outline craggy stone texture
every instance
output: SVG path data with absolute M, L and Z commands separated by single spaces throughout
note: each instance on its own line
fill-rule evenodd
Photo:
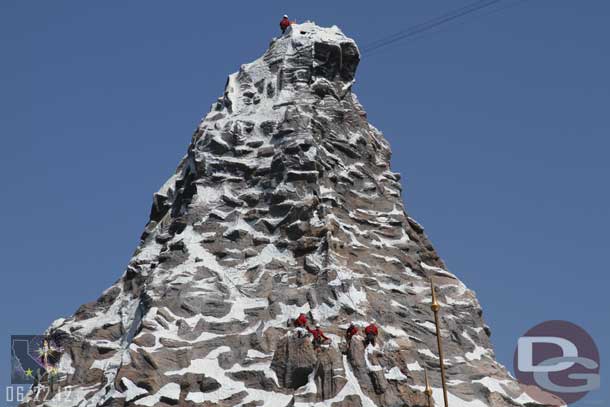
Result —
M 517 384 L 495 360 L 480 307 L 474 295 L 444 266 L 420 225 L 405 213 L 399 175 L 390 171 L 390 147 L 380 132 L 366 121 L 366 113 L 351 90 L 360 57 L 357 45 L 337 28 L 323 28 L 309 23 L 293 26 L 283 37 L 273 40 L 264 55 L 229 77 L 225 90 L 196 129 L 187 153 L 173 176 L 154 194 L 150 217 L 134 255 L 121 278 L 96 301 L 82 306 L 72 317 L 55 321 L 48 331 L 63 348 L 59 385 L 51 388 L 42 380 L 22 405 L 75 406 L 423 406 L 423 366 L 429 369 L 437 405 L 442 403 L 428 278 L 435 277 L 442 307 L 441 318 L 452 406 L 515 406 L 529 401 Z M 333 342 L 316 352 L 308 339 L 295 338 L 286 322 L 302 311 L 321 325 Z M 375 318 L 381 330 L 377 348 L 364 348 L 360 335 L 354 338 L 348 352 L 341 336 L 350 320 L 362 325 Z M 73 385 L 71 392 L 59 391 Z

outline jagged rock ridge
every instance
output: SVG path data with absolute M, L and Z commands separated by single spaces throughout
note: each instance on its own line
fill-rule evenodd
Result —
M 367 122 L 366 114 L 351 89 L 360 57 L 357 45 L 337 28 L 321 28 L 312 23 L 293 25 L 282 38 L 274 39 L 263 56 L 230 76 L 224 92 L 198 127 L 186 154 L 174 174 L 154 196 L 150 217 L 138 247 L 123 276 L 96 301 L 82 306 L 71 318 L 56 320 L 47 332 L 65 349 L 59 366 L 61 387 L 50 388 L 45 381 L 35 386 L 24 405 L 125 406 L 423 406 L 423 366 L 428 366 L 438 405 L 442 401 L 428 279 L 435 278 L 443 307 L 442 319 L 452 406 L 511 406 L 531 402 L 507 371 L 495 361 L 480 307 L 474 295 L 442 263 L 420 225 L 406 214 L 401 197 L 400 175 L 390 171 L 390 149 L 382 134 Z M 294 338 L 286 321 L 302 311 L 320 323 L 334 343 L 320 352 L 313 351 L 309 339 Z M 379 346 L 364 348 L 359 337 L 344 355 L 342 333 L 350 320 L 364 324 L 375 318 L 381 330 Z

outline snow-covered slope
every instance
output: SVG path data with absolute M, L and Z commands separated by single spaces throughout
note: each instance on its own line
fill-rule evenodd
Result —
M 24 405 L 77 406 L 377 406 L 425 406 L 423 366 L 429 370 L 438 405 L 442 400 L 428 278 L 433 276 L 439 288 L 451 407 L 514 406 L 529 401 L 513 378 L 495 361 L 476 296 L 445 268 L 419 224 L 406 214 L 401 195 L 400 175 L 390 171 L 390 149 L 382 134 L 366 121 L 366 113 L 351 90 L 360 57 L 357 45 L 336 27 L 326 28 L 309 23 L 294 25 L 282 37 L 274 40 L 264 55 L 229 77 L 225 90 L 198 127 L 186 154 L 175 173 L 154 196 L 151 214 L 140 243 L 123 276 L 96 301 L 80 307 L 72 317 L 56 321 L 47 331 L 63 348 L 60 383 L 50 389 L 46 381 L 34 387 Z M 333 341 L 329 347 L 315 353 L 308 339 L 295 338 L 286 322 L 302 312 L 319 323 Z M 343 332 L 351 320 L 364 325 L 375 318 L 381 330 L 378 347 L 365 349 L 359 336 L 343 355 Z

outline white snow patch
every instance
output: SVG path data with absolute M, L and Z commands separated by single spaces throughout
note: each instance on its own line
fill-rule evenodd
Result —
M 532 403 L 539 404 L 539 402 L 532 398 L 526 393 L 524 392 L 519 396 L 515 398 L 511 398 L 516 402 L 521 404 Z
M 75 371 L 75 369 L 72 364 L 72 359 L 69 352 L 64 352 L 61 356 L 60 361 L 58 367 L 58 371 L 61 373 L 69 375 L 73 374 Z
M 378 281 L 378 283 L 383 289 L 387 290 L 392 291 L 392 290 L 400 292 L 404 294 L 407 294 L 407 289 L 408 291 L 409 287 L 407 284 L 396 285 L 398 284 L 382 282 Z
M 489 349 L 484 348 L 479 345 L 464 331 L 461 335 L 471 342 L 474 346 L 474 350 L 465 354 L 466 359 L 470 361 L 476 360 L 480 360 L 484 356 L 489 356 L 491 352 Z
M 417 349 L 418 353 L 419 353 L 434 359 L 439 359 L 439 357 L 437 356 L 428 349 Z
M 332 306 L 325 303 L 323 303 L 312 310 L 313 317 L 317 320 L 327 320 L 333 316 L 339 314 L 341 306 L 336 304 Z
M 227 371 L 220 366 L 218 360 L 218 356 L 223 353 L 232 351 L 228 346 L 222 346 L 210 352 L 205 358 L 192 360 L 189 367 L 176 371 L 166 372 L 165 374 L 169 376 L 174 375 L 182 375 L 186 373 L 204 374 L 216 380 L 222 387 L 212 392 L 189 392 L 185 399 L 197 403 L 202 403 L 205 401 L 216 403 L 223 399 L 227 398 L 234 394 L 245 390 L 248 394 L 242 402 L 243 405 L 253 401 L 262 401 L 265 406 L 279 407 L 284 406 L 289 402 L 292 396 L 250 388 L 246 387 L 243 382 L 235 381 L 225 374 Z
M 415 322 L 419 325 L 425 328 L 431 332 L 434 333 L 436 332 L 436 326 L 433 322 L 429 321 L 426 321 L 422 322 Z
M 215 188 L 207 186 L 196 185 L 196 189 L 197 191 L 195 199 L 195 203 L 202 206 L 209 206 L 212 204 L 217 203 L 221 200 L 222 192 L 219 188 Z
M 63 325 L 66 320 L 65 318 L 59 318 L 54 321 L 53 322 L 47 331 L 52 331 L 57 329 Z
M 381 328 L 388 333 L 394 337 L 408 337 L 408 334 L 403 330 L 399 328 L 392 326 L 387 325 L 389 326 L 382 326 Z
M 434 272 L 434 274 L 439 276 L 448 277 L 456 280 L 459 281 L 456 276 L 452 273 L 446 270 L 439 267 L 431 266 L 427 264 L 424 262 L 420 262 L 420 266 L 424 269 L 429 271 Z
M 485 377 L 479 380 L 474 380 L 473 383 L 479 383 L 488 388 L 491 392 L 496 392 L 508 397 L 508 394 L 502 386 L 502 384 L 512 383 L 508 380 L 498 380 L 491 377 Z
M 347 292 L 342 292 L 338 293 L 337 298 L 337 302 L 345 305 L 355 310 L 362 315 L 363 304 L 367 302 L 367 297 L 366 293 L 363 289 L 357 290 L 352 284 Z
M 424 278 L 414 272 L 412 270 L 410 267 L 405 267 L 405 270 L 404 268 L 403 273 L 410 277 L 417 279 L 421 279 Z
M 408 379 L 407 376 L 402 373 L 398 367 L 393 367 L 386 373 L 385 374 L 386 379 L 390 380 L 403 381 Z
M 153 395 L 151 395 L 135 401 L 135 405 L 142 405 L 151 407 L 155 405 L 160 402 L 161 396 L 171 400 L 179 400 L 180 392 L 180 385 L 176 383 L 168 383 L 159 389 L 159 391 Z
M 264 353 L 253 349 L 249 349 L 247 353 L 247 357 L 250 358 L 266 358 L 272 356 L 272 354 L 266 354 Z
M 369 357 L 374 351 L 374 349 L 372 345 L 368 345 L 366 349 L 365 350 L 365 362 L 369 372 L 371 372 L 383 370 L 382 366 L 378 365 L 374 365 L 370 362 Z
M 125 401 L 129 402 L 134 399 L 141 395 L 150 393 L 147 390 L 139 387 L 129 379 L 126 376 L 121 379 L 122 384 L 127 388 L 123 393 L 125 397 Z
M 394 300 L 392 300 L 391 303 L 392 306 L 403 309 L 408 310 L 409 310 L 409 308 L 401 304 Z

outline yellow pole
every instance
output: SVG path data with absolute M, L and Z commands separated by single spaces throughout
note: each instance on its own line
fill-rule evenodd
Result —
M 427 369 L 425 368 L 424 367 L 425 375 L 425 389 L 424 393 L 426 394 L 428 402 L 428 407 L 434 407 L 434 402 L 432 396 L 433 392 L 428 379 Z
M 432 301 L 431 308 L 434 314 L 436 329 L 436 333 L 437 341 L 441 372 L 441 379 L 443 390 L 444 402 L 444 406 L 448 407 L 448 399 L 446 382 L 445 377 L 445 370 L 443 353 L 442 346 L 439 317 L 438 314 L 440 309 L 440 305 L 437 300 L 435 290 L 434 283 L 431 277 L 430 280 L 432 295 Z

